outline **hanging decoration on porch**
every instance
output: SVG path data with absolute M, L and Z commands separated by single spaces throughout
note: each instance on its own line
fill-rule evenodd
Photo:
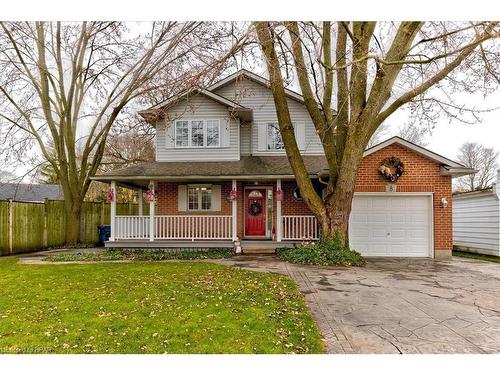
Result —
M 380 174 L 387 180 L 391 182 L 395 183 L 398 179 L 404 172 L 404 165 L 402 161 L 396 157 L 392 156 L 384 159 L 383 160 L 379 168 Z
M 281 189 L 277 189 L 279 190 L 276 190 L 275 195 L 276 201 L 277 201 L 281 202 L 283 199 L 283 191 Z
M 108 203 L 114 202 L 115 196 L 114 191 L 111 187 L 105 194 L 105 198 L 107 204 Z
M 227 194 L 226 199 L 229 201 L 233 201 L 237 199 L 237 190 L 234 189 L 232 190 Z
M 249 205 L 249 214 L 252 216 L 256 216 L 262 213 L 262 206 L 259 202 L 255 201 Z
M 155 199 L 155 193 L 154 189 L 151 189 L 151 188 L 146 191 L 146 201 L 149 203 L 153 202 Z
M 295 187 L 293 190 L 293 196 L 296 201 L 302 201 L 303 199 L 301 195 L 299 187 Z

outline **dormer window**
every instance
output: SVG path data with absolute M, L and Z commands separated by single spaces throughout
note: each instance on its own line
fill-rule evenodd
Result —
M 175 147 L 180 148 L 189 148 L 220 147 L 221 142 L 220 122 L 218 119 L 214 120 L 177 120 L 175 123 Z
M 268 123 L 267 126 L 267 150 L 282 150 L 284 149 L 284 145 L 280 131 L 278 123 Z

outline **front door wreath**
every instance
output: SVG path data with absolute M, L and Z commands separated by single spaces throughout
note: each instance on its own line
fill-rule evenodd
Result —
M 258 216 L 262 211 L 262 205 L 258 202 L 255 201 L 250 205 L 249 210 L 250 215 L 254 216 Z

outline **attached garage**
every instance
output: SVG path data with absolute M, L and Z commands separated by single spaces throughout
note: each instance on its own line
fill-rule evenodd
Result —
M 474 173 L 475 171 L 420 146 L 415 145 L 396 136 L 365 151 L 363 159 L 358 169 L 355 192 L 350 220 L 349 233 L 351 247 L 366 256 L 383 257 L 426 257 L 438 259 L 450 259 L 452 254 L 452 208 L 453 204 L 451 186 L 452 178 Z M 381 169 L 387 160 L 398 160 L 403 166 L 401 176 L 393 181 L 389 181 L 381 175 Z
M 351 246 L 365 256 L 408 257 L 433 257 L 433 229 L 432 194 L 396 193 L 384 193 L 380 194 L 366 193 L 357 193 L 353 200 L 349 231 Z

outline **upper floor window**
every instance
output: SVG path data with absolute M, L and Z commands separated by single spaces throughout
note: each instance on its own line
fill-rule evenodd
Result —
M 284 149 L 284 145 L 280 131 L 278 123 L 268 123 L 267 126 L 267 150 L 282 150 Z
M 208 147 L 220 147 L 220 120 L 179 120 L 175 122 L 175 147 L 191 147 L 195 148 Z

